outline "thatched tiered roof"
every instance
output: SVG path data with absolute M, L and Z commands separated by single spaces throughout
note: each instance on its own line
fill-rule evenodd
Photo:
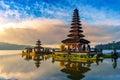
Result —
M 79 42 L 85 44 L 87 44 L 91 42 L 85 39 L 82 38 L 85 37 L 82 33 L 83 33 L 82 26 L 81 28 L 81 24 L 80 21 L 81 23 L 79 16 L 78 11 L 79 10 L 75 9 L 73 15 L 71 27 L 70 26 L 71 30 L 69 32 L 71 33 L 66 36 L 69 37 L 61 42 L 64 43 L 75 43 Z

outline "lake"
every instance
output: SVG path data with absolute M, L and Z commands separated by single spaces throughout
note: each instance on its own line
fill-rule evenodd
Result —
M 43 59 L 43 56 L 35 56 L 34 58 L 29 56 L 24 56 L 20 55 L 21 50 L 7 50 L 9 51 L 2 50 L 4 51 L 0 51 L 0 80 L 35 80 L 120 80 L 120 59 L 114 60 L 110 59 L 106 59 L 98 61 L 94 60 L 95 61 L 81 61 L 77 62 L 68 60 L 67 61 L 55 59 L 50 57 L 44 57 Z

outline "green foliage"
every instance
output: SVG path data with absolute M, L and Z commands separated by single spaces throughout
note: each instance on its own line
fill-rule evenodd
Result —
M 55 54 L 51 57 L 59 58 L 68 59 L 80 60 L 78 59 L 92 59 L 93 57 L 89 55 L 75 55 L 71 54 L 73 55 L 63 54 Z
M 112 55 L 110 54 L 104 54 L 103 57 L 106 58 L 112 58 Z
M 100 49 L 120 49 L 120 40 L 119 42 L 115 42 L 113 41 L 112 43 L 102 44 L 96 45 L 95 48 Z
M 65 44 L 61 44 L 60 47 L 60 51 L 66 51 L 66 49 Z

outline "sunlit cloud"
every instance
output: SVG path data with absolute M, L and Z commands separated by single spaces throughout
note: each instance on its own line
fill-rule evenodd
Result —
M 49 19 L 42 18 L 38 19 L 35 19 L 25 20 L 21 22 L 17 22 L 9 23 L 4 25 L 5 29 L 4 29 L 3 33 L 0 34 L 0 37 L 1 41 L 19 44 L 35 44 L 36 40 L 40 39 L 41 40 L 43 44 L 55 44 L 60 43 L 63 38 L 66 37 L 68 31 L 66 27 L 67 25 L 67 23 L 66 22 L 54 19 Z
M 6 24 L 3 24 L 4 28 L 5 27 L 3 31 L 0 35 L 0 41 L 5 42 L 13 43 L 17 44 L 21 44 L 34 45 L 36 40 L 40 39 L 42 43 L 45 47 L 50 47 L 51 44 L 51 47 L 56 47 L 58 46 L 59 48 L 59 45 L 63 39 L 67 38 L 67 36 L 69 33 L 70 28 L 69 23 L 59 20 L 55 19 L 38 18 L 35 18 L 33 19 L 27 19 L 17 22 L 10 22 Z M 110 31 L 112 30 L 111 28 L 107 29 L 108 25 L 105 29 L 104 27 L 106 26 L 94 25 L 92 25 L 84 21 L 82 21 L 83 33 L 85 35 L 85 39 L 87 39 L 91 41 L 91 45 L 93 46 L 99 43 L 105 43 L 109 41 L 111 42 L 114 38 L 113 35 L 110 35 Z M 118 34 L 117 32 L 116 34 Z
M 57 46 L 63 39 L 67 38 L 67 35 L 70 29 L 69 28 L 72 20 L 73 10 L 76 8 L 78 8 L 80 17 L 82 22 L 83 32 L 84 30 L 83 35 L 84 33 L 86 37 L 85 38 L 91 41 L 91 45 L 95 45 L 99 43 L 104 43 L 115 40 L 119 41 L 120 40 L 119 33 L 120 20 L 118 19 L 120 18 L 119 11 L 115 11 L 115 10 L 113 7 L 109 8 L 108 6 L 102 7 L 102 5 L 99 9 L 99 6 L 96 5 L 97 4 L 97 2 L 93 2 L 96 3 L 96 4 L 93 5 L 92 3 L 88 1 L 86 5 L 86 1 L 79 1 L 75 0 L 74 2 L 69 0 L 64 1 L 64 3 L 60 1 L 33 1 L 31 6 L 31 1 L 21 2 L 23 1 L 15 1 L 13 0 L 9 2 L 2 0 L 0 2 L 0 40 L 1 42 L 5 42 L 21 44 L 29 44 L 33 45 L 36 40 L 39 39 L 41 40 L 43 45 L 48 46 L 46 45 L 51 45 Z

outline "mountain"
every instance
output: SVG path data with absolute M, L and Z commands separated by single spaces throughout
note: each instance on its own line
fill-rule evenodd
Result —
M 115 49 L 120 49 L 120 41 L 116 42 L 114 41 L 111 43 L 104 44 L 96 45 L 95 48 L 100 49 L 112 49 L 117 48 Z
M 0 50 L 22 50 L 26 48 L 27 47 L 31 47 L 33 46 L 25 45 L 21 45 L 13 44 L 2 42 L 0 42 Z

